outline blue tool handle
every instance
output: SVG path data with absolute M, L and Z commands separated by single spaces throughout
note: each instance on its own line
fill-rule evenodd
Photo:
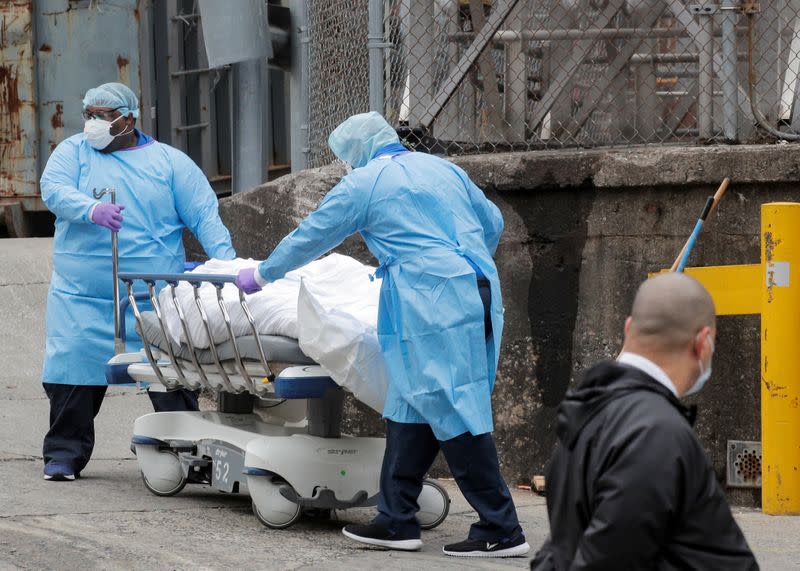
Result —
M 689 256 L 695 244 L 697 237 L 700 232 L 704 222 L 702 218 L 697 221 L 694 229 L 687 242 L 685 250 L 683 255 L 676 270 L 677 273 L 682 273 L 688 261 Z

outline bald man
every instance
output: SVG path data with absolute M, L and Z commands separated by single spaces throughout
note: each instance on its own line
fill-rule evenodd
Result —
M 567 394 L 558 411 L 558 445 L 547 472 L 547 502 L 551 534 L 531 564 L 532 570 L 585 569 L 708 569 L 747 570 L 759 568 L 734 519 L 708 459 L 692 427 L 695 415 L 678 400 L 700 390 L 710 375 L 715 335 L 715 309 L 710 295 L 697 281 L 683 274 L 671 273 L 652 278 L 639 287 L 630 317 L 625 321 L 625 345 L 617 361 L 601 363 L 589 370 L 580 386 Z

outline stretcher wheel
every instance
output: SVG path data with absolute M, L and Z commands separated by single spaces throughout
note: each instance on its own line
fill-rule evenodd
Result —
M 176 453 L 168 451 L 159 451 L 155 446 L 136 446 L 136 454 L 145 487 L 152 493 L 158 496 L 167 497 L 179 493 L 185 486 L 187 479 L 184 469 Z
M 423 480 L 422 490 L 417 501 L 420 508 L 416 515 L 422 529 L 427 530 L 433 529 L 442 523 L 446 518 L 449 512 L 450 500 L 448 493 L 442 486 L 431 480 Z
M 289 484 L 279 478 L 259 476 L 255 477 L 250 476 L 247 483 L 249 492 L 251 496 L 253 513 L 262 524 L 272 529 L 285 529 L 296 523 L 300 518 L 302 514 L 301 506 L 285 498 L 280 492 L 280 488 Z

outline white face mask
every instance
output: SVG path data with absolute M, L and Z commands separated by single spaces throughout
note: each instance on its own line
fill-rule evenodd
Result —
M 698 378 L 694 385 L 686 392 L 684 396 L 690 396 L 700 392 L 710 377 L 712 372 L 712 364 L 714 349 L 713 341 L 711 341 L 711 359 L 707 368 L 703 364 L 702 360 L 698 360 L 698 362 L 700 373 Z
M 120 116 L 113 121 L 108 121 L 100 119 L 91 119 L 86 121 L 84 127 L 84 134 L 86 135 L 87 141 L 94 149 L 101 150 L 105 149 L 117 137 L 130 133 L 132 131 L 125 131 L 117 135 L 112 135 L 110 131 L 112 124 L 124 116 Z

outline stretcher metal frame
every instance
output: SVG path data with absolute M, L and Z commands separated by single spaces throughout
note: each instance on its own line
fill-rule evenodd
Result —
M 140 273 L 120 272 L 119 277 L 126 289 L 127 299 L 138 325 L 147 359 L 159 381 L 169 390 L 182 386 L 194 390 L 205 388 L 214 391 L 221 389 L 212 385 L 200 360 L 195 344 L 192 339 L 185 314 L 176 295 L 176 289 L 180 281 L 188 283 L 193 287 L 193 297 L 209 341 L 209 349 L 214 361 L 215 372 L 221 377 L 224 390 L 231 393 L 249 392 L 254 395 L 263 395 L 267 390 L 262 382 L 257 384 L 245 365 L 241 354 L 222 292 L 225 284 L 234 284 L 237 276 L 187 273 L 178 274 L 164 273 Z M 234 386 L 220 359 L 213 337 L 207 311 L 200 296 L 199 289 L 205 282 L 215 287 L 218 306 L 223 317 L 228 338 L 232 346 L 236 369 L 244 380 L 244 385 Z M 189 379 L 173 349 L 170 334 L 166 326 L 156 287 L 158 281 L 165 282 L 170 291 L 169 295 L 180 321 L 186 344 L 190 353 L 191 363 L 199 378 L 198 382 Z M 141 295 L 135 293 L 134 286 L 138 280 L 147 286 L 149 301 L 158 320 L 165 343 L 170 365 L 178 377 L 177 383 L 166 377 L 152 349 L 153 343 L 148 337 L 137 301 L 142 300 Z M 258 352 L 264 378 L 270 383 L 275 378 L 269 366 L 253 316 L 248 306 L 244 292 L 238 288 L 239 303 L 248 321 Z M 124 344 L 124 317 L 120 314 L 123 330 L 122 336 Z

